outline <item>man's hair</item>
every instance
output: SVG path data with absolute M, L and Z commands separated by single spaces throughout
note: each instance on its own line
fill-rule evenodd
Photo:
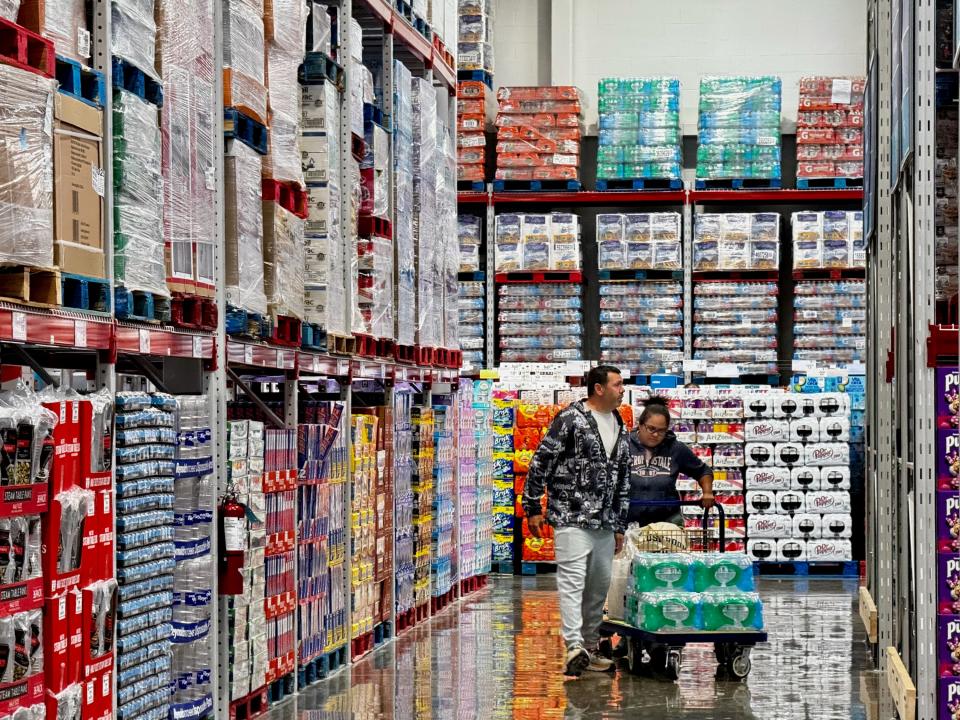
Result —
M 595 388 L 596 384 L 605 385 L 608 379 L 609 373 L 621 374 L 619 369 L 611 365 L 599 365 L 589 370 L 586 376 L 586 382 L 588 390 L 588 397 L 595 395 Z

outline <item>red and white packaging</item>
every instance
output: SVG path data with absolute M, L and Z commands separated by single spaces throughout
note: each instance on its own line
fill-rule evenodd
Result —
M 790 468 L 790 489 L 801 491 L 813 491 L 821 489 L 821 469 L 817 467 L 810 467 L 805 466 Z
M 758 468 L 752 467 L 747 469 L 746 485 L 749 490 L 758 490 L 783 491 L 791 489 L 790 471 L 788 468 L 772 467 L 768 467 Z
M 822 516 L 817 514 L 804 513 L 793 516 L 792 536 L 795 538 L 818 539 L 822 536 Z
M 840 539 L 819 539 L 807 541 L 806 559 L 811 562 L 843 562 L 852 560 L 852 548 L 850 540 Z
M 793 523 L 789 517 L 784 515 L 766 514 L 761 515 L 750 515 L 747 519 L 747 536 L 752 539 L 755 538 L 765 538 L 776 539 L 791 535 Z

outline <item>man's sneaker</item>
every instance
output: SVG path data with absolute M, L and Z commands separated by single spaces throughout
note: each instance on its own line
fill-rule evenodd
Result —
M 570 676 L 578 677 L 586 670 L 588 669 L 591 663 L 591 657 L 584 647 L 578 643 L 573 643 L 567 649 L 565 659 L 565 667 L 564 674 Z
M 590 653 L 590 661 L 586 669 L 591 672 L 606 673 L 615 671 L 615 664 L 613 660 L 605 657 L 598 653 Z

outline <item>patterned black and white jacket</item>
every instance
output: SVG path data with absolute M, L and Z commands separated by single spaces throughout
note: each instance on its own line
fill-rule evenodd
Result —
M 541 498 L 545 489 L 547 493 L 546 522 L 555 527 L 576 527 L 592 530 L 612 530 L 619 533 L 625 532 L 630 503 L 630 453 L 628 433 L 618 412 L 614 411 L 620 429 L 612 455 L 608 458 L 595 420 L 583 400 L 570 405 L 558 414 L 536 451 L 530 465 L 523 494 L 523 507 L 528 516 L 542 515 Z

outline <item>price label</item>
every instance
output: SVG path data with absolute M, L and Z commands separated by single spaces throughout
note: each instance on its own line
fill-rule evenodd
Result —
M 849 317 L 846 317 L 842 319 L 842 327 L 847 328 L 852 328 L 853 326 L 853 319 Z
M 818 316 L 818 312 L 815 310 L 803 310 L 803 319 L 808 320 L 816 320 Z
M 75 332 L 75 346 L 79 348 L 87 348 L 87 323 L 83 320 L 74 320 Z
M 792 365 L 793 372 L 806 373 L 816 368 L 816 361 L 800 360 L 793 360 Z
M 727 378 L 739 377 L 740 375 L 739 367 L 735 364 L 729 363 L 717 363 L 707 367 L 706 372 L 708 377 Z
M 21 312 L 12 312 L 12 335 L 14 340 L 25 341 L 27 337 L 26 315 Z
M 250 345 L 244 345 L 244 363 L 250 365 L 248 364 L 253 364 L 253 347 Z
M 850 104 L 852 99 L 852 80 L 843 78 L 837 78 L 832 81 L 831 96 L 831 104 Z
M 150 331 L 146 329 L 139 329 L 139 349 L 140 353 L 147 354 L 151 354 L 151 338 Z
M 192 339 L 192 356 L 195 358 L 203 358 L 203 339 L 195 335 Z
M 285 351 L 279 350 L 277 352 L 277 368 L 284 368 L 286 364 L 286 355 Z
M 697 359 L 698 360 L 691 359 L 683 360 L 683 367 L 685 372 L 706 372 L 708 364 L 707 360 Z

